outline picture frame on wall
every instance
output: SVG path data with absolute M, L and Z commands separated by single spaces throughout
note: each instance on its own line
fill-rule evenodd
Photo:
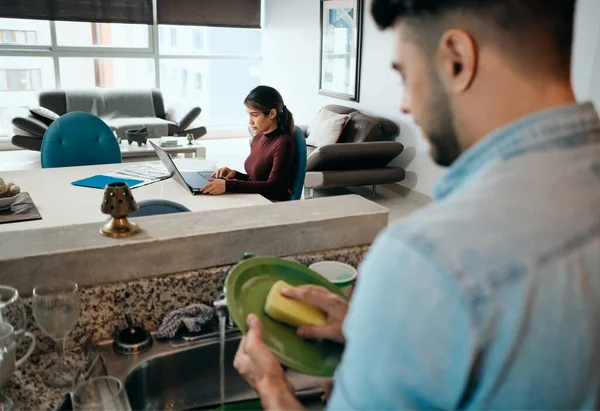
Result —
M 320 23 L 320 73 L 319 94 L 356 102 L 359 102 L 361 57 L 363 0 L 321 0 Z

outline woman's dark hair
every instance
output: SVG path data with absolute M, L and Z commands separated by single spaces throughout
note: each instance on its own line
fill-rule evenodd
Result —
M 274 88 L 262 85 L 253 89 L 244 100 L 244 104 L 250 108 L 261 112 L 266 116 L 270 114 L 271 110 L 276 110 L 276 120 L 279 129 L 288 133 L 293 136 L 295 128 L 294 119 L 292 113 L 287 109 L 279 92 Z

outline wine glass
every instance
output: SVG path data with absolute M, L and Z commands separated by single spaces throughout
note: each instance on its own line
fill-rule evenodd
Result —
M 65 280 L 54 280 L 50 282 L 35 286 L 33 293 L 33 312 L 36 323 L 42 331 L 54 340 L 59 358 L 46 372 L 43 378 L 45 384 L 51 387 L 64 388 L 71 388 L 75 378 L 75 371 L 71 370 L 64 359 L 64 343 L 66 338 L 76 325 L 80 314 L 80 304 L 78 287 L 76 283 Z
M 127 394 L 120 380 L 109 376 L 104 376 L 90 379 L 75 388 L 72 393 L 72 404 L 75 411 L 81 410 L 100 411 L 108 410 L 123 411 L 129 411 L 131 408 Z

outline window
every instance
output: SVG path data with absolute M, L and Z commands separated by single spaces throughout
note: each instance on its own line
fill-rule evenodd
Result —
M 225 125 L 244 124 L 247 120 L 243 101 L 250 90 L 260 84 L 261 63 L 259 59 L 194 59 L 162 58 L 160 62 L 161 72 L 161 89 L 167 106 L 180 100 L 191 100 L 202 109 L 199 121 L 200 125 Z M 183 83 L 181 77 L 173 80 L 167 75 L 172 69 L 179 74 L 186 70 L 190 83 Z
M 256 29 L 235 29 L 231 28 L 176 26 L 167 26 L 161 25 L 159 28 L 159 42 L 161 46 L 160 54 L 175 54 L 179 55 L 192 54 L 246 55 L 254 55 L 258 56 L 262 53 L 261 46 L 261 31 Z M 166 39 L 170 34 L 170 41 Z
M 90 47 L 109 47 L 132 48 L 149 48 L 148 26 L 139 24 L 96 23 L 72 22 L 64 22 L 58 21 L 55 23 L 58 46 L 65 46 Z
M 242 101 L 248 91 L 260 84 L 261 60 L 261 31 L 257 29 L 245 29 L 187 26 L 160 25 L 155 39 L 153 27 L 142 24 L 100 23 L 87 22 L 44 21 L 0 18 L 0 140 L 10 135 L 11 121 L 21 108 L 37 105 L 37 91 L 56 87 L 71 89 L 98 87 L 111 88 L 161 88 L 166 108 L 182 100 L 189 100 L 202 108 L 201 117 L 196 121 L 198 125 L 221 125 L 244 124 L 246 120 Z
M 25 44 L 27 43 L 26 36 L 26 32 L 24 31 L 15 31 L 16 42 L 20 44 Z
M 167 29 L 166 27 L 159 27 L 159 48 L 162 50 L 166 48 L 168 34 Z
M 107 88 L 151 88 L 155 87 L 154 66 L 148 63 L 148 59 L 135 59 L 121 58 L 117 59 L 103 58 L 60 58 L 59 63 L 61 87 L 73 89 L 98 87 Z
M 50 26 L 49 21 L 10 19 L 4 18 L 0 18 L 0 46 L 4 44 L 13 45 L 17 44 L 28 45 L 51 45 Z
M 55 88 L 55 74 L 53 61 L 51 57 L 18 57 L 12 56 L 9 58 L 0 55 L 0 138 L 8 138 L 12 129 L 12 119 L 20 114 L 22 109 L 32 106 L 37 105 L 37 94 L 39 90 Z
M 16 43 L 16 37 L 15 33 L 17 32 L 10 30 L 3 30 L 2 33 L 2 42 L 5 43 Z
M 202 73 L 196 73 L 195 78 L 194 86 L 196 90 L 202 90 Z
M 17 30 L 9 30 L 5 29 L 0 31 L 0 43 L 13 44 L 37 44 L 37 34 L 35 31 Z
M 37 32 L 33 31 L 28 31 L 26 32 L 27 44 L 37 44 Z
M 7 82 L 8 86 L 6 91 L 19 91 L 20 89 L 21 77 L 21 72 L 25 72 L 25 70 L 5 70 L 5 71 L 7 78 Z
M 186 69 L 182 69 L 181 82 L 181 83 L 183 87 L 187 87 L 188 73 Z
M 0 69 L 0 87 L 0 91 L 33 91 L 41 89 L 41 71 L 38 69 Z
M 32 89 L 33 90 L 39 90 L 43 87 L 41 87 L 42 83 L 41 76 L 41 70 L 37 69 L 33 70 L 30 70 Z
M 193 47 L 195 51 L 199 51 L 203 50 L 204 46 L 204 32 L 200 29 L 194 29 L 193 36 Z
M 171 47 L 176 48 L 177 46 L 177 33 L 176 29 L 172 28 L 171 27 L 170 34 L 170 41 Z

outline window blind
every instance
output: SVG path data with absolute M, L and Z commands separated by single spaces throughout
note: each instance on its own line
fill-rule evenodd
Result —
M 0 17 L 7 18 L 32 19 L 41 20 L 68 21 L 99 22 L 153 24 L 152 11 L 152 0 L 0 0 Z
M 158 24 L 177 25 L 189 25 L 223 27 L 248 28 L 260 28 L 261 12 L 261 0 L 157 0 L 158 12 Z

